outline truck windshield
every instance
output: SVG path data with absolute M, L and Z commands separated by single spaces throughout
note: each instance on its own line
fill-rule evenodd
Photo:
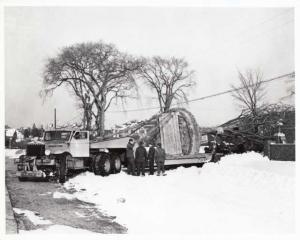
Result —
M 44 140 L 46 141 L 57 140 L 62 140 L 66 141 L 69 140 L 71 133 L 71 131 L 48 131 L 48 132 L 46 131 L 44 136 Z

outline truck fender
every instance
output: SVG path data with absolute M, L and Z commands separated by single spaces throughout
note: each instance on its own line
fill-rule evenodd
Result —
M 56 164 L 60 164 L 59 163 L 62 157 L 64 157 L 68 155 L 69 155 L 73 156 L 68 152 L 63 152 L 59 154 L 55 154 Z

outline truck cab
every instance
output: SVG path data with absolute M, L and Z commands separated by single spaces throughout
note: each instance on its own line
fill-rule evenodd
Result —
M 87 131 L 75 130 L 52 130 L 44 132 L 44 137 L 45 149 L 49 151 L 49 154 L 56 154 L 54 155 L 68 153 L 73 157 L 89 157 L 89 132 Z
M 66 176 L 73 172 L 88 170 L 94 171 L 95 174 L 105 176 L 114 173 L 120 172 L 121 168 L 121 161 L 118 155 L 109 152 L 107 148 L 91 147 L 90 136 L 90 132 L 85 130 L 63 129 L 54 129 L 45 131 L 42 142 L 32 142 L 27 145 L 26 154 L 19 158 L 18 168 L 18 172 L 17 174 L 20 180 L 24 180 L 34 178 L 58 178 L 62 184 L 66 179 Z

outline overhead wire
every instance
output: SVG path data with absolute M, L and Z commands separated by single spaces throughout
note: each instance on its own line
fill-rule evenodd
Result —
M 229 93 L 235 91 L 233 90 L 228 90 L 223 92 L 222 92 L 206 96 L 199 98 L 189 100 L 184 102 L 180 102 L 174 105 L 178 105 L 196 101 L 221 95 Z M 108 111 L 108 113 L 121 112 L 129 112 L 142 111 L 159 109 L 161 107 L 150 107 L 148 108 L 144 108 L 127 110 L 113 111 Z M 255 24 L 250 27 L 251 28 L 252 28 L 257 25 L 266 23 L 278 17 L 286 14 L 292 11 L 292 9 L 290 9 L 288 10 L 283 12 L 279 14 L 265 20 L 261 22 Z M 290 75 L 294 74 L 294 72 L 291 73 L 282 75 L 278 77 L 263 81 L 263 83 L 265 83 L 279 79 Z M 279 29 L 277 25 L 276 27 L 272 28 L 268 31 L 261 32 L 258 34 L 254 35 L 251 39 L 260 35 L 261 35 L 261 33 L 268 33 L 275 29 Z M 286 22 L 283 24 L 279 26 L 281 27 L 286 25 L 289 23 L 293 22 L 293 20 L 290 20 Z M 249 40 L 244 41 L 240 42 L 241 45 L 241 43 L 243 44 L 249 42 Z M 243 88 L 239 88 L 236 90 L 240 90 Z
M 226 94 L 243 89 L 245 87 L 241 87 L 234 90 L 233 89 L 205 96 L 174 104 L 175 105 L 177 106 L 181 104 L 186 104 L 186 103 L 198 101 L 210 98 L 215 97 Z M 264 20 L 248 27 L 241 31 L 240 31 L 234 35 L 240 34 L 239 35 L 249 29 L 253 28 L 258 25 L 262 25 L 290 12 L 294 10 L 293 9 L 289 9 L 282 12 L 278 14 Z M 140 111 L 155 110 L 161 108 L 159 107 L 149 107 L 147 108 L 142 108 L 125 110 L 113 111 L 107 111 L 107 113 L 116 113 L 125 112 L 123 113 Z M 280 79 L 287 76 L 294 74 L 294 72 L 286 74 L 285 74 L 275 78 L 267 79 L 269 80 L 264 80 L 263 83 L 265 83 Z M 78 114 L 74 117 L 69 120 L 65 121 L 63 125 L 67 123 L 69 124 L 72 120 L 76 119 L 82 113 Z M 206 50 L 208 51 L 200 51 L 203 53 L 209 53 L 211 54 L 212 52 L 219 53 L 218 51 L 212 51 Z M 291 20 L 287 22 L 279 26 L 281 27 L 293 21 L 294 20 Z M 244 41 L 238 43 L 242 44 L 241 43 L 249 42 L 249 40 Z M 256 34 L 251 39 L 260 35 L 261 34 Z M 226 47 L 224 43 L 225 50 L 226 49 L 228 49 L 228 44 Z M 263 31 L 262 33 L 270 32 L 272 31 Z M 275 28 L 270 29 L 274 31 Z M 277 25 L 276 30 L 278 27 Z M 223 52 L 225 52 L 224 49 Z
M 178 105 L 192 102 L 199 101 L 219 96 L 226 94 L 244 89 L 244 88 L 254 86 L 254 84 L 252 84 L 246 86 L 228 90 L 220 92 L 213 94 L 208 95 L 198 98 L 191 99 L 187 101 L 180 102 L 173 105 Z M 161 107 L 150 107 L 148 108 L 142 108 L 125 110 L 113 111 L 108 111 L 108 113 L 112 113 L 129 112 L 144 111 L 158 109 Z M 277 80 L 280 80 L 286 77 L 293 77 L 295 74 L 295 72 L 291 72 L 291 73 L 281 75 L 277 77 L 272 78 L 265 80 L 262 81 L 263 84 Z
M 215 55 L 228 54 L 228 50 L 227 52 L 226 49 L 232 49 L 230 48 L 234 45 L 241 44 L 248 42 L 250 42 L 249 39 L 246 39 L 246 41 L 239 41 L 235 43 L 227 45 L 226 43 L 232 43 L 227 40 L 228 41 L 223 41 L 223 44 L 221 44 L 222 47 L 217 49 L 217 48 L 206 50 L 198 50 L 203 54 L 213 54 Z M 244 33 L 250 29 L 252 29 L 256 26 L 258 25 L 262 25 L 281 16 L 291 12 L 292 10 L 285 11 L 277 15 L 273 16 L 270 18 L 268 18 L 261 22 L 259 22 L 244 29 L 233 35 L 241 35 L 243 37 L 239 40 L 243 40 L 244 36 L 245 35 L 241 33 Z M 253 38 L 258 36 L 262 34 L 256 34 L 255 36 L 250 38 L 250 40 L 253 40 Z M 265 31 L 263 32 L 259 32 L 264 34 L 267 32 L 272 32 L 270 31 Z M 285 24 L 278 26 L 281 27 L 287 24 L 286 22 Z M 292 20 L 288 22 L 288 23 L 292 21 Z M 277 28 L 279 27 L 277 26 L 276 26 Z M 235 36 L 231 37 L 233 38 Z M 219 43 L 218 46 L 220 46 Z

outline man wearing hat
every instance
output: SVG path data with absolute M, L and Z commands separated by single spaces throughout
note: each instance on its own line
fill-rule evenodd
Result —
M 157 176 L 160 176 L 162 171 L 163 176 L 165 171 L 164 167 L 166 156 L 165 150 L 161 147 L 161 143 L 158 143 L 157 146 L 155 153 L 155 161 L 157 165 Z
M 154 174 L 154 159 L 156 148 L 155 150 L 153 141 L 150 141 L 149 146 L 148 154 L 149 168 L 149 174 L 152 175 Z
M 139 177 L 141 172 L 143 177 L 144 175 L 145 177 L 145 167 L 147 160 L 147 152 L 144 146 L 142 145 L 144 145 L 143 141 L 140 141 L 138 146 L 135 152 L 135 161 L 137 169 L 137 174 Z
M 129 139 L 129 141 L 127 145 L 126 152 L 127 164 L 128 174 L 131 175 L 135 175 L 135 166 L 134 153 L 133 149 L 134 145 L 134 143 L 133 139 Z

